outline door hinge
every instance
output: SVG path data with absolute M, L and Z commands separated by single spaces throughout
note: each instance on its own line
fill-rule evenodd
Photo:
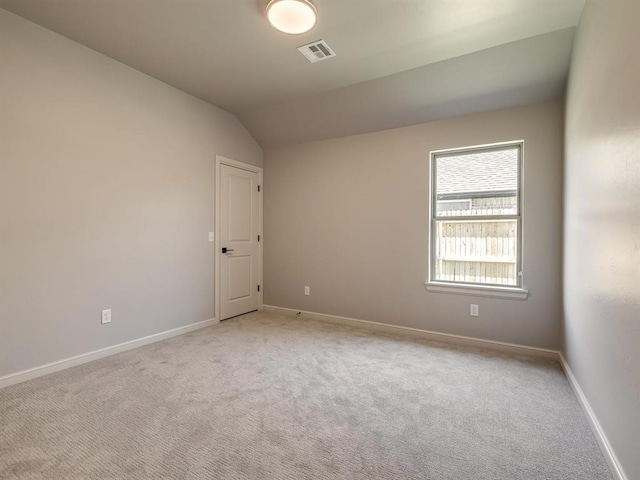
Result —
M 261 190 L 261 186 L 259 184 L 257 187 L 258 192 L 262 191 Z
M 259 293 L 260 289 L 260 285 L 257 286 L 257 290 Z
M 260 242 L 260 235 L 257 236 L 257 241 Z

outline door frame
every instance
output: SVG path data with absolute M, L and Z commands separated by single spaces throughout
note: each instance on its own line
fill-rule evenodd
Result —
M 258 294 L 258 310 L 262 310 L 263 306 L 263 245 L 264 241 L 263 228 L 263 194 L 264 190 L 263 177 L 263 168 L 252 165 L 216 154 L 214 174 L 215 178 L 214 226 L 214 246 L 215 250 L 214 259 L 214 317 L 218 322 L 221 321 L 220 306 L 220 268 L 221 254 L 219 214 L 221 177 L 220 173 L 222 164 L 258 174 L 261 188 L 258 198 L 259 204 L 259 228 L 260 241 L 258 246 L 259 284 L 261 288 Z

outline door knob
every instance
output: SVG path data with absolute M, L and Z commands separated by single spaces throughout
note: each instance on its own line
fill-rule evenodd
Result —
M 223 247 L 222 249 L 222 253 L 224 253 L 233 252 L 234 250 L 235 249 L 230 249 L 226 247 Z

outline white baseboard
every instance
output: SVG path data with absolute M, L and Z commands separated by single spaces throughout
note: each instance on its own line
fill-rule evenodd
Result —
M 220 322 L 214 318 L 207 320 L 150 335 L 115 345 L 79 355 L 0 377 L 0 389 L 32 379 L 82 364 L 152 343 L 187 333 L 219 323 Z
M 615 480 L 627 480 L 625 473 L 598 420 L 585 395 L 563 354 L 560 351 L 560 361 L 566 376 L 586 416 L 603 453 L 605 458 L 609 465 L 612 475 Z
M 263 305 L 263 310 L 290 316 L 296 315 L 299 311 L 306 318 L 338 324 L 384 332 L 411 336 L 430 340 L 489 349 L 495 351 L 547 358 L 559 360 L 559 352 L 554 350 L 495 341 L 451 334 L 437 332 L 364 320 L 293 309 L 267 305 Z

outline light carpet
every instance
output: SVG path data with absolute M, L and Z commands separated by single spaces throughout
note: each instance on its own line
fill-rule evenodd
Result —
M 611 479 L 607 465 L 567 380 L 556 362 L 446 345 L 268 313 L 252 313 L 217 325 L 0 390 L 0 478 L 41 479 L 404 479 Z

